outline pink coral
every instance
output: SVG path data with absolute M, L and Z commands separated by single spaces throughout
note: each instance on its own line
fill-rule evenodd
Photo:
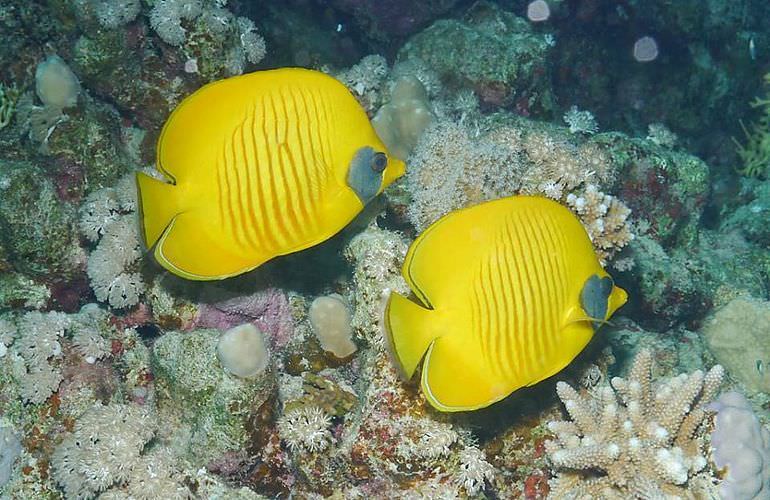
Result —
M 236 296 L 212 302 L 201 304 L 193 326 L 197 328 L 216 328 L 224 331 L 235 326 L 246 323 L 252 323 L 268 336 L 272 347 L 279 348 L 285 347 L 293 336 L 294 330 L 290 305 L 286 294 L 281 290 L 274 288 L 269 288 L 250 295 Z

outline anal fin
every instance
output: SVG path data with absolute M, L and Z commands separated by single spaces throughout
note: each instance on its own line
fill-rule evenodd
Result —
M 193 280 L 214 280 L 228 278 L 248 271 L 263 263 L 267 259 L 258 255 L 249 255 L 244 252 L 239 252 L 226 236 L 203 223 L 204 218 L 191 211 L 180 214 L 174 217 L 159 239 L 154 252 L 156 260 L 164 267 L 176 275 Z

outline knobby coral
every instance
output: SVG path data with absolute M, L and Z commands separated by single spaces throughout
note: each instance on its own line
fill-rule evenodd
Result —
M 621 249 L 634 239 L 634 234 L 631 230 L 628 219 L 632 211 L 616 197 L 601 192 L 595 184 L 588 184 L 582 194 L 571 193 L 566 196 L 566 204 L 579 216 L 593 244 L 598 257 L 604 265 L 615 252 Z
M 549 422 L 548 427 L 557 439 L 546 442 L 546 449 L 553 464 L 559 471 L 551 492 L 554 498 L 567 499 L 599 498 L 612 499 L 643 498 L 688 498 L 691 493 L 710 484 L 704 424 L 708 414 L 706 406 L 715 396 L 724 375 L 724 369 L 718 364 L 705 374 L 700 370 L 652 384 L 653 359 L 650 350 L 642 350 L 637 354 L 627 378 L 613 377 L 611 386 L 602 386 L 591 396 L 584 396 L 564 382 L 557 383 L 557 392 L 572 420 Z

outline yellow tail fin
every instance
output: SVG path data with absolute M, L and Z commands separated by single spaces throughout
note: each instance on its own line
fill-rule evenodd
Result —
M 394 356 L 401 369 L 403 374 L 407 379 L 411 378 L 430 345 L 438 336 L 435 321 L 435 315 L 432 310 L 423 307 L 393 291 L 390 295 L 385 312 L 384 320 L 387 337 Z
M 147 248 L 152 248 L 175 216 L 181 212 L 174 185 L 161 181 L 141 172 L 137 172 L 137 182 L 140 219 L 143 237 Z

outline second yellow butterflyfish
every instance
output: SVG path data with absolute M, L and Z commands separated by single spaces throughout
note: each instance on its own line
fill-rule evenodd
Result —
M 249 271 L 276 256 L 299 251 L 328 239 L 352 220 L 366 204 L 404 172 L 404 162 L 391 157 L 371 125 L 365 111 L 342 83 L 322 73 L 297 67 L 257 72 L 214 82 L 199 89 L 176 108 L 163 127 L 157 146 L 157 167 L 166 182 L 139 173 L 137 178 L 143 239 L 161 265 L 177 275 L 194 280 L 222 279 Z
M 428 402 L 440 411 L 464 411 L 478 409 L 503 399 L 517 389 L 537 383 L 559 372 L 587 345 L 598 325 L 606 321 L 627 299 L 626 291 L 616 286 L 600 264 L 586 230 L 572 212 L 555 202 L 541 197 L 517 196 L 492 201 L 450 213 L 433 224 L 416 239 L 407 253 L 402 273 L 418 302 L 391 293 L 385 313 L 385 327 L 395 359 L 405 375 L 410 379 L 422 360 L 421 386 Z

